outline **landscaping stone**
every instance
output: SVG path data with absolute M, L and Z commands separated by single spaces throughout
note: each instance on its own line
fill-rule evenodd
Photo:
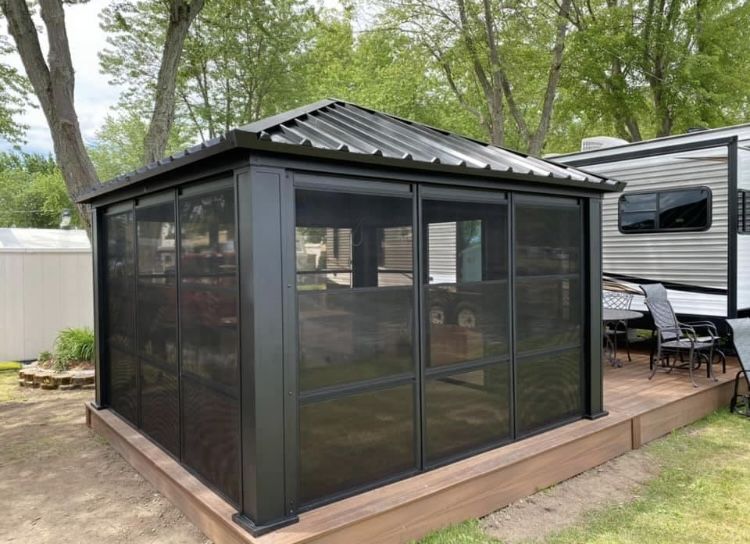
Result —
M 19 385 L 25 387 L 40 388 L 46 390 L 52 390 L 59 389 L 63 390 L 84 389 L 91 389 L 95 387 L 95 373 L 93 369 L 89 370 L 83 370 L 79 369 L 67 371 L 59 372 L 53 370 L 41 368 L 35 364 L 31 364 L 19 371 Z

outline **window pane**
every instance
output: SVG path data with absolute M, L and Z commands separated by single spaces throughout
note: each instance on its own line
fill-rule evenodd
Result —
M 516 323 L 517 353 L 579 345 L 581 341 L 582 329 L 582 320 L 580 283 L 578 279 L 560 278 L 537 279 L 533 278 L 518 278 L 516 285 Z
M 659 199 L 659 229 L 700 229 L 708 227 L 709 221 L 709 194 L 707 190 L 697 189 L 693 190 L 670 191 L 661 193 Z
M 639 194 L 630 194 L 622 195 L 619 201 L 620 205 L 620 211 L 623 213 L 628 213 L 650 211 L 656 212 L 657 206 L 657 193 L 643 193 Z
M 389 288 L 362 291 L 352 290 L 301 292 L 299 296 L 299 358 L 300 390 L 305 391 L 340 384 L 345 384 L 373 378 L 413 372 L 413 292 L 411 288 Z
M 113 215 L 105 216 L 104 225 L 106 244 L 106 263 L 105 278 L 107 325 L 106 331 L 108 360 L 110 371 L 110 382 L 109 386 L 111 406 L 115 411 L 135 425 L 138 423 L 138 400 L 137 381 L 138 369 L 136 356 L 134 307 L 135 297 L 134 236 L 133 213 L 129 211 Z
M 415 460 L 413 414 L 414 401 L 412 385 L 403 385 L 385 390 L 380 390 L 301 406 L 299 419 L 300 435 L 300 503 L 307 504 L 318 499 L 359 486 L 366 485 L 415 468 Z
M 633 231 L 652 230 L 656 229 L 656 212 L 639 212 L 635 213 L 620 213 L 620 229 L 625 232 Z
M 181 328 L 183 415 L 185 462 L 237 504 L 239 500 L 239 372 L 237 358 L 237 304 L 234 191 L 230 188 L 180 199 Z
M 579 348 L 567 351 L 537 356 L 524 357 L 517 360 L 517 411 L 518 433 L 522 434 L 567 418 L 582 415 L 581 394 L 581 352 Z
M 454 455 L 510 438 L 510 363 L 501 363 L 480 369 L 438 378 L 427 379 L 425 392 L 426 414 L 426 453 L 429 462 L 434 462 L 450 455 Z
M 580 267 L 582 236 L 582 224 L 580 208 L 576 206 L 563 206 L 526 203 L 517 206 L 516 223 L 516 274 L 521 275 L 536 275 L 578 273 Z
M 413 294 L 412 203 L 410 198 L 317 191 L 298 190 L 296 197 L 297 222 L 296 227 L 300 387 L 303 391 L 394 375 L 414 372 L 413 343 L 414 298 Z
M 431 286 L 426 289 L 427 326 L 428 344 L 427 365 L 431 367 L 492 357 L 508 357 L 508 285 L 506 281 L 495 281 L 466 284 Z
M 141 428 L 156 441 L 174 454 L 179 456 L 179 412 L 177 346 L 177 293 L 176 284 L 175 211 L 173 201 L 136 209 L 138 245 L 138 290 L 137 297 L 138 319 L 138 347 L 141 371 Z
M 426 282 L 425 293 L 425 329 L 428 339 L 427 366 L 437 366 L 493 357 L 508 357 L 508 305 L 507 258 L 507 203 L 488 204 L 464 201 L 425 200 L 422 205 L 423 219 Z

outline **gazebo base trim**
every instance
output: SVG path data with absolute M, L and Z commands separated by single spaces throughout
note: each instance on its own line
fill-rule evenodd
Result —
M 90 427 L 105 438 L 122 456 L 209 538 L 218 544 L 280 544 L 323 543 L 344 544 L 407 543 L 448 525 L 488 514 L 513 502 L 590 469 L 728 405 L 732 394 L 733 363 L 726 376 L 719 374 L 719 382 L 706 384 L 697 389 L 691 387 L 684 376 L 665 376 L 658 382 L 645 380 L 636 365 L 605 373 L 605 395 L 609 416 L 592 420 L 584 419 L 478 455 L 302 513 L 297 523 L 285 524 L 254 535 L 236 519 L 237 509 L 204 484 L 141 433 L 110 410 L 97 410 L 91 404 L 86 404 L 87 420 Z

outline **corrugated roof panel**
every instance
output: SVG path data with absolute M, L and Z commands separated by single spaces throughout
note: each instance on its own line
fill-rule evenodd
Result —
M 288 146 L 288 153 L 315 156 L 318 149 L 328 159 L 339 157 L 328 152 L 337 152 L 343 160 L 348 155 L 363 155 L 356 161 L 378 163 L 396 160 L 409 161 L 408 167 L 419 168 L 419 162 L 431 170 L 445 169 L 454 173 L 458 169 L 490 171 L 487 175 L 496 178 L 505 173 L 517 179 L 528 176 L 530 181 L 554 183 L 610 191 L 622 190 L 623 184 L 579 169 L 515 152 L 429 126 L 338 100 L 324 100 L 245 125 L 226 134 L 140 168 L 113 181 L 99 186 L 78 200 L 84 202 L 212 155 L 237 148 L 282 151 Z

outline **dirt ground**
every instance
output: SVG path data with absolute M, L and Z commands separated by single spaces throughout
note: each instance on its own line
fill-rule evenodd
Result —
M 85 426 L 83 403 L 93 397 L 93 391 L 43 391 L 18 388 L 12 391 L 10 399 L 0 403 L 0 543 L 151 544 L 211 544 L 181 513 L 159 494 L 114 451 Z
M 592 506 L 599 509 L 626 503 L 636 499 L 642 486 L 658 474 L 659 469 L 643 450 L 636 450 L 627 453 L 602 465 L 555 486 L 512 504 L 484 518 L 480 524 L 487 534 L 509 544 L 542 540 L 546 536 L 582 522 L 586 514 L 592 511 Z

